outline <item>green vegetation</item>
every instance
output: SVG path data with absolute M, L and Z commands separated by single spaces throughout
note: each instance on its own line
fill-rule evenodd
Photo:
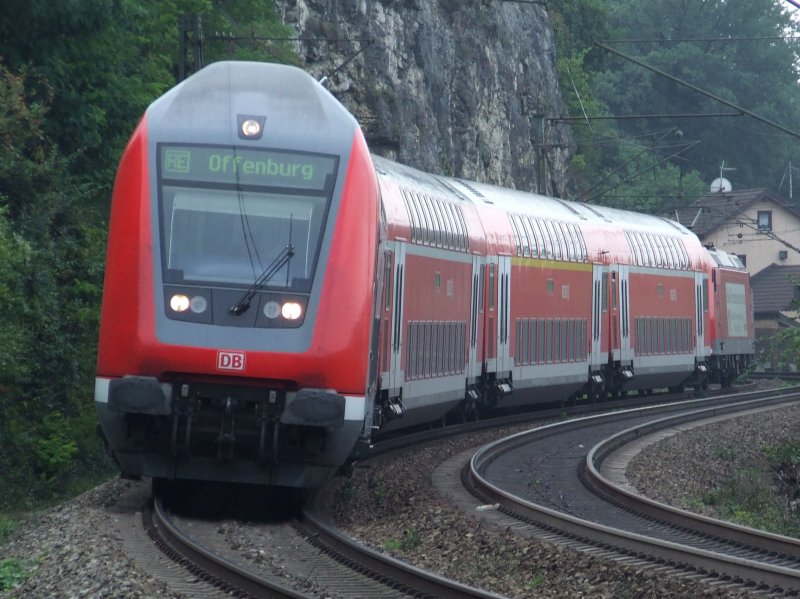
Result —
M 15 529 L 16 523 L 12 518 L 6 515 L 0 514 L 0 545 L 4 543 L 9 534 Z
M 414 529 L 406 529 L 403 538 L 399 540 L 390 540 L 384 543 L 384 548 L 388 550 L 394 550 L 413 551 L 421 545 L 421 540 L 418 532 Z
M 207 63 L 227 57 L 295 62 L 288 41 L 221 41 L 213 39 L 213 31 L 233 32 L 244 36 L 287 37 L 291 34 L 275 13 L 274 3 L 264 0 L 232 0 L 223 4 L 207 0 L 56 0 L 7 0 L 0 14 L 0 314 L 0 446 L 0 510 L 23 510 L 82 490 L 114 472 L 97 439 L 93 399 L 94 367 L 110 195 L 116 164 L 130 134 L 148 104 L 174 84 L 178 52 L 178 19 L 185 13 L 201 14 L 208 41 L 203 52 Z M 3 581 L 13 578 L 20 564 L 3 562 Z
M 725 461 L 732 462 L 736 460 L 738 453 L 736 449 L 728 446 L 722 446 L 724 447 L 719 447 L 714 450 L 714 457 Z
M 713 507 L 720 518 L 751 527 L 793 537 L 800 537 L 800 514 L 795 508 L 796 501 L 800 496 L 800 441 L 794 441 L 784 445 L 764 448 L 764 455 L 769 463 L 770 469 L 765 472 L 757 467 L 744 465 L 723 485 L 706 493 L 701 499 L 702 504 Z M 735 461 L 734 450 L 724 447 L 717 456 L 728 461 Z
M 8 590 L 21 583 L 27 578 L 29 574 L 23 563 L 19 560 L 15 559 L 4 559 L 0 561 L 0 592 Z
M 387 491 L 385 485 L 378 485 L 371 488 L 374 505 L 377 507 L 382 507 L 384 503 L 386 496 Z
M 557 3 L 550 8 L 557 35 L 560 83 L 569 115 L 583 119 L 572 123 L 576 150 L 572 163 L 571 193 L 582 200 L 652 212 L 667 212 L 688 204 L 718 176 L 722 162 L 737 170 L 729 175 L 736 189 L 767 187 L 777 191 L 789 161 L 796 158 L 797 138 L 749 116 L 709 116 L 738 112 L 729 106 L 640 65 L 637 60 L 795 132 L 800 131 L 800 116 L 793 107 L 797 93 L 798 70 L 797 47 L 785 32 L 794 30 L 787 10 L 772 0 L 737 2 L 718 0 L 690 3 L 679 0 L 652 2 L 645 0 L 580 0 L 570 3 Z M 613 117 L 605 121 L 590 117 Z
M 532 590 L 537 588 L 542 585 L 546 581 L 545 577 L 541 575 L 538 575 L 533 577 L 530 581 L 527 582 L 527 587 Z
M 768 339 L 764 339 L 757 345 L 762 348 L 757 357 L 759 363 L 769 366 L 775 373 L 787 372 L 800 367 L 800 327 L 784 327 L 774 332 Z M 798 285 L 799 281 L 793 281 L 794 285 Z

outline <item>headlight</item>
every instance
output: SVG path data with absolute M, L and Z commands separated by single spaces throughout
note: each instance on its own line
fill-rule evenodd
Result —
M 287 302 L 282 305 L 281 311 L 281 315 L 288 320 L 295 320 L 299 318 L 302 314 L 302 307 L 299 303 L 295 302 Z
M 208 302 L 205 297 L 197 295 L 191 298 L 190 302 L 190 306 L 191 311 L 197 314 L 203 313 L 208 307 Z
M 243 121 L 241 126 L 242 134 L 246 137 L 257 137 L 261 132 L 261 125 L 257 120 L 253 119 L 248 119 Z
M 265 316 L 270 319 L 274 319 L 278 317 L 281 313 L 281 307 L 278 303 L 274 301 L 270 301 L 264 305 L 263 310 Z
M 187 295 L 181 294 L 174 294 L 170 299 L 170 306 L 173 311 L 181 313 L 189 309 L 190 305 L 190 300 Z

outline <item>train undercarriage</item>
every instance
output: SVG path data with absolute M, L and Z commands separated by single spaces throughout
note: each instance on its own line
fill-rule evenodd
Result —
M 345 460 L 361 430 L 361 421 L 345 420 L 346 398 L 326 390 L 304 389 L 292 391 L 235 385 L 196 383 L 164 384 L 151 377 L 126 377 L 112 380 L 108 384 L 107 402 L 98 404 L 106 445 L 115 448 L 112 454 L 124 475 L 171 479 L 223 480 L 286 486 L 310 486 L 329 477 Z

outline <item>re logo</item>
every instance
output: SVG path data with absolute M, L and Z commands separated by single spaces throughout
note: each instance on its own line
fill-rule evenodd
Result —
M 217 369 L 225 371 L 244 371 L 245 367 L 245 354 L 241 352 L 218 351 L 217 356 Z
M 190 162 L 191 156 L 189 152 L 185 150 L 169 149 L 165 152 L 164 162 L 165 160 L 164 169 L 166 172 L 177 173 L 189 173 L 190 169 Z

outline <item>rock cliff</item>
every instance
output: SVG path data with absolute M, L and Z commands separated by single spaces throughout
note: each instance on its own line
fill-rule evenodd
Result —
M 297 51 L 306 69 L 319 78 L 327 75 L 329 88 L 361 121 L 372 152 L 424 170 L 555 195 L 563 194 L 570 139 L 569 127 L 551 124 L 546 118 L 565 114 L 556 76 L 554 37 L 546 10 L 540 3 L 491 0 L 277 0 L 277 6 L 285 22 L 298 32 Z

